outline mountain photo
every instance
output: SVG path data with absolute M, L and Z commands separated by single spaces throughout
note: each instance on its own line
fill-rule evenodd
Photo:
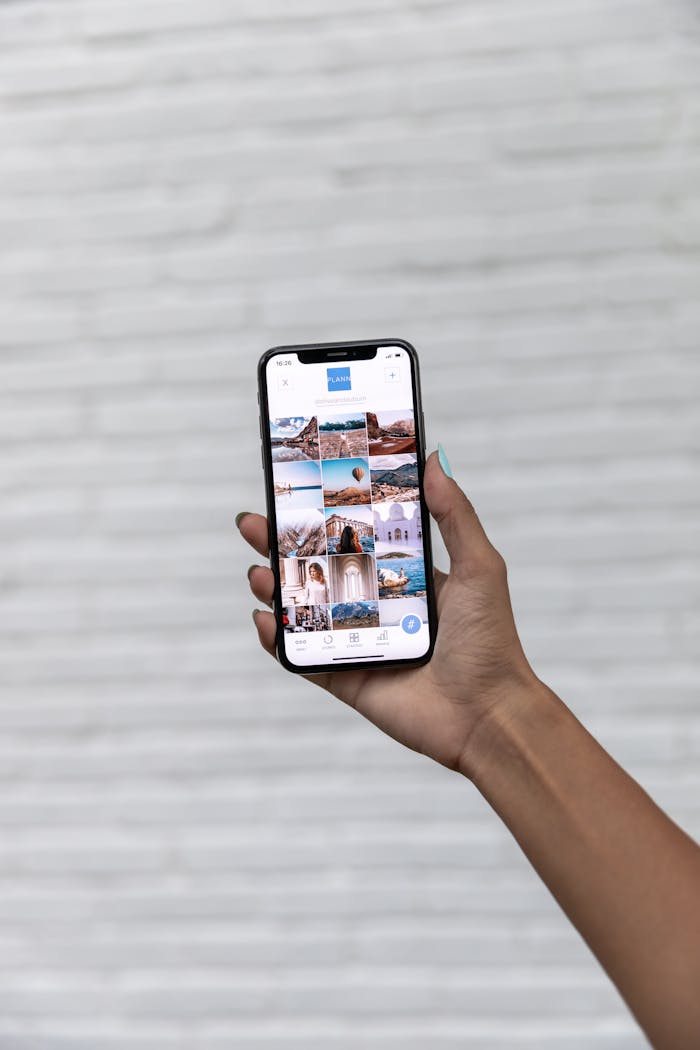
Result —
M 373 457 L 370 461 L 371 485 L 372 501 L 379 502 L 417 501 L 419 497 L 417 456 L 412 454 Z

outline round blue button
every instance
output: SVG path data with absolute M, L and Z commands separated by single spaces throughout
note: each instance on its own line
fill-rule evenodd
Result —
M 420 630 L 421 624 L 421 618 L 413 614 L 409 614 L 403 617 L 400 624 L 404 632 L 411 635 L 416 633 Z

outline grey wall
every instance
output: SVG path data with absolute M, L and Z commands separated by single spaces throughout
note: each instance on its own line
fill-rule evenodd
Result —
M 699 605 L 700 37 L 697 6 L 677 0 L 464 0 L 168 0 L 17 2 L 0 7 L 0 1044 L 3 1050 L 240 1050 L 638 1048 L 645 1045 L 619 998 L 500 824 L 468 783 L 397 746 L 336 702 L 280 671 L 254 644 L 245 574 L 250 558 L 232 524 L 237 509 L 262 507 L 254 379 L 259 352 L 276 342 L 399 334 L 415 342 L 423 358 L 426 417 L 510 566 L 514 603 L 531 662 L 609 748 L 688 831 L 700 833 Z

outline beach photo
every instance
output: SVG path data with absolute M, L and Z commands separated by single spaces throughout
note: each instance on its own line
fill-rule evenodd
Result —
M 270 420 L 270 433 L 273 463 L 292 460 L 319 460 L 319 446 L 317 420 L 316 416 L 308 417 L 278 417 Z
M 283 558 L 309 557 L 319 555 L 326 555 L 326 544 L 325 521 L 322 510 L 314 508 L 299 508 L 277 512 L 277 528 L 279 555 Z
M 286 633 L 294 633 L 327 632 L 331 630 L 331 613 L 329 605 L 291 605 L 283 608 L 282 617 L 283 628 Z
M 376 412 L 367 412 L 367 423 L 369 456 L 395 455 L 416 452 L 414 415 L 412 409 L 408 409 Z
M 390 456 L 378 456 L 370 459 L 371 491 L 373 502 L 391 502 L 418 501 L 419 495 L 417 457 L 414 453 Z
M 375 601 L 378 597 L 378 586 L 374 558 L 370 555 L 357 553 L 348 555 L 339 555 L 328 558 L 328 567 L 331 586 L 331 602 L 336 603 L 363 601 Z
M 273 463 L 273 478 L 276 508 L 280 510 L 307 507 L 322 508 L 323 502 L 320 465 L 316 460 L 292 460 L 290 461 L 280 461 Z
M 374 548 L 374 531 L 373 518 L 371 505 L 349 507 L 347 510 L 331 508 L 325 509 L 327 545 L 329 555 L 372 552 Z
M 365 412 L 356 412 L 328 415 L 318 418 L 318 425 L 321 459 L 344 459 L 360 456 L 367 457 L 368 445 Z
M 328 507 L 362 504 L 369 504 L 371 500 L 369 465 L 367 459 L 359 458 L 328 460 L 322 462 L 322 474 L 324 505 Z
M 401 552 L 394 552 L 376 557 L 376 565 L 379 599 L 390 599 L 414 597 L 426 597 L 425 563 L 423 557 L 415 556 Z
M 378 607 L 378 601 L 355 601 L 331 605 L 331 611 L 334 630 L 353 629 L 368 627 L 379 627 L 380 623 Z
M 326 558 L 295 558 L 279 558 L 282 605 L 321 605 L 328 604 L 330 600 L 330 591 Z
M 375 550 L 378 556 L 396 553 L 422 555 L 423 546 L 422 537 L 422 521 L 419 502 L 400 502 L 398 503 L 382 503 L 373 505 L 373 514 L 375 541 Z

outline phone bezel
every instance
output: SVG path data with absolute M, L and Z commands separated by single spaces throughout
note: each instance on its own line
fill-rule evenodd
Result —
M 425 437 L 420 385 L 420 377 L 418 355 L 412 344 L 401 338 L 297 344 L 271 347 L 261 357 L 258 364 L 258 392 L 262 463 L 264 472 L 270 554 L 270 563 L 274 576 L 274 594 L 273 609 L 276 621 L 276 650 L 279 661 L 289 671 L 300 674 L 341 673 L 354 670 L 382 670 L 420 666 L 430 661 L 434 649 L 437 626 L 437 612 L 435 595 L 430 525 L 430 516 L 424 497 L 423 477 L 425 464 Z M 267 366 L 270 360 L 277 355 L 291 352 L 318 351 L 321 356 L 318 363 L 334 363 L 340 360 L 352 360 L 355 350 L 359 359 L 360 351 L 398 345 L 408 353 L 411 364 L 411 375 L 418 470 L 419 497 L 426 578 L 426 599 L 428 610 L 429 644 L 425 653 L 417 657 L 388 660 L 378 664 L 368 660 L 345 662 L 340 666 L 328 663 L 301 666 L 291 662 L 287 656 L 284 641 L 285 633 L 281 617 L 282 603 L 271 443 L 268 405 Z M 344 357 L 328 359 L 326 354 L 346 350 Z

